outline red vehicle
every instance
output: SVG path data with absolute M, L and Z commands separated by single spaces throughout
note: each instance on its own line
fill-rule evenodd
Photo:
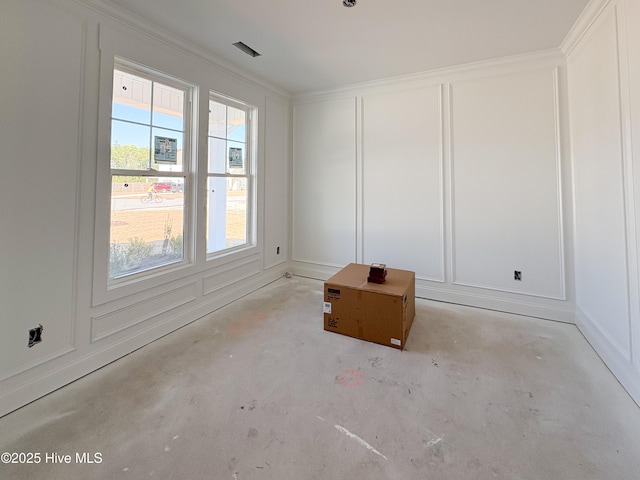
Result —
M 171 192 L 172 190 L 172 185 L 168 182 L 156 182 L 152 184 L 155 191 L 159 193 L 163 193 Z
M 183 186 L 182 182 L 166 181 L 161 181 L 153 183 L 154 190 L 158 193 L 183 192 Z

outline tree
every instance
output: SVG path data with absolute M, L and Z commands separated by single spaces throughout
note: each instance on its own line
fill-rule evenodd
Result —
M 145 170 L 149 169 L 150 152 L 148 147 L 143 148 L 132 145 L 121 145 L 116 141 L 111 147 L 111 168 L 114 169 L 141 170 Z

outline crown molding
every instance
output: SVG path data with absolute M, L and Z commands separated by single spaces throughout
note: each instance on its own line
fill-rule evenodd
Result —
M 580 42 L 590 28 L 599 17 L 603 11 L 611 2 L 611 0 L 591 0 L 587 5 L 578 18 L 561 44 L 559 49 L 567 58 Z
M 197 46 L 181 37 L 172 33 L 161 31 L 151 22 L 118 6 L 106 3 L 102 0 L 71 0 L 86 7 L 96 13 L 120 24 L 133 29 L 146 36 L 190 55 L 238 79 L 269 90 L 287 99 L 291 98 L 291 93 L 282 88 L 246 71 L 223 59 L 207 49 Z
M 292 101 L 301 101 L 341 95 L 352 95 L 357 92 L 402 84 L 408 86 L 415 84 L 422 85 L 426 82 L 439 83 L 446 79 L 458 78 L 468 75 L 476 75 L 485 72 L 495 73 L 497 69 L 509 70 L 521 65 L 535 66 L 550 65 L 564 65 L 565 57 L 557 47 L 544 50 L 490 59 L 421 72 L 352 84 L 332 89 L 314 91 L 292 95 Z

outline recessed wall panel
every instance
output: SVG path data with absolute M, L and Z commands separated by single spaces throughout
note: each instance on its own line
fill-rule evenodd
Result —
M 0 192 L 0 273 L 0 325 L 3 342 L 0 351 L 0 377 L 23 370 L 68 351 L 73 347 L 75 254 L 77 225 L 76 219 L 79 159 L 79 118 L 83 68 L 83 27 L 82 20 L 48 4 L 29 0 L 8 0 L 2 2 L 0 18 L 0 63 L 2 70 L 0 81 L 0 134 L 2 177 Z M 43 324 L 42 342 L 28 349 L 29 329 Z
M 356 217 L 356 104 L 355 97 L 321 102 L 295 105 L 294 111 L 293 174 L 293 260 L 333 266 L 342 266 L 355 261 Z
M 427 87 L 367 96 L 363 98 L 363 251 L 364 263 L 384 263 L 391 267 L 415 271 L 419 278 L 440 281 L 444 281 L 443 222 L 442 133 L 441 87 L 437 85 Z
M 143 300 L 129 303 L 110 312 L 92 318 L 92 341 L 98 341 L 144 322 L 151 322 L 170 315 L 171 311 L 196 300 L 197 296 L 197 283 L 191 283 L 159 293 Z
M 630 360 L 629 299 L 627 268 L 623 159 L 618 64 L 617 35 L 614 15 L 606 18 L 585 38 L 584 43 L 571 58 L 569 80 L 576 209 L 575 222 L 576 306 L 596 327 L 614 349 L 626 359 Z
M 264 261 L 265 269 L 287 261 L 288 255 L 288 207 L 289 195 L 288 114 L 288 104 L 267 97 L 266 107 L 267 127 L 265 146 L 265 164 L 264 177 L 265 181 L 264 228 L 265 233 L 264 244 Z
M 451 115 L 452 228 L 453 242 L 452 262 L 454 283 L 560 299 L 564 297 L 563 247 L 560 180 L 558 101 L 555 70 L 550 68 L 482 78 L 452 84 Z M 515 271 L 521 272 L 520 280 L 515 279 Z
M 228 264 L 216 269 L 209 274 L 205 275 L 203 279 L 203 291 L 204 295 L 208 295 L 213 294 L 225 288 L 238 283 L 260 272 L 260 262 L 258 258 L 252 257 L 245 258 Z

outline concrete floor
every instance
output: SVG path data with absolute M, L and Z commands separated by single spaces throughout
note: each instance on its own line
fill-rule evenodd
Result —
M 0 466 L 0 478 L 7 479 L 257 479 L 453 479 L 607 480 L 640 478 L 640 411 L 574 326 L 417 299 L 417 312 L 405 352 L 322 331 L 322 282 L 296 277 L 280 280 L 44 398 L 0 419 L 0 452 L 40 452 L 41 464 Z M 72 464 L 45 464 L 45 454 L 72 455 Z M 75 453 L 99 454 L 102 463 L 76 464 Z

